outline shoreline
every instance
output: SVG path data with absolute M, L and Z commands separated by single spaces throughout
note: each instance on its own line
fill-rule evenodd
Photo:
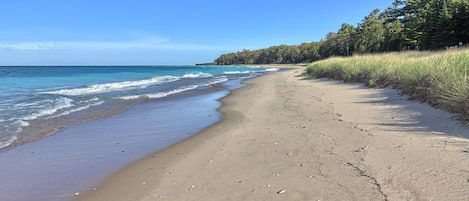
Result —
M 276 72 L 245 81 L 246 87 L 233 91 L 221 100 L 224 105 L 218 110 L 224 115 L 220 121 L 185 140 L 159 152 L 150 155 L 124 168 L 101 183 L 76 197 L 78 201 L 105 200 L 300 200 L 353 200 L 366 198 L 370 200 L 416 200 L 424 199 L 437 200 L 441 199 L 462 200 L 468 199 L 469 175 L 465 170 L 469 165 L 469 161 L 465 160 L 469 151 L 469 140 L 448 135 L 468 136 L 468 129 L 458 122 L 450 119 L 452 115 L 418 103 L 405 100 L 390 89 L 366 89 L 356 84 L 341 84 L 335 81 L 323 80 L 302 80 L 294 76 L 301 68 L 293 70 Z
M 29 95 L 36 97 L 29 100 L 18 99 L 18 103 L 12 103 L 12 107 L 1 109 L 5 112 L 0 119 L 0 126 L 3 130 L 0 141 L 0 152 L 25 144 L 39 140 L 52 135 L 58 131 L 74 124 L 107 117 L 123 112 L 130 106 L 140 103 L 190 94 L 205 93 L 200 91 L 211 91 L 222 83 L 231 80 L 260 75 L 270 70 L 241 67 L 237 68 L 226 67 L 216 68 L 200 68 L 193 66 L 174 66 L 174 68 L 168 66 L 135 68 L 127 66 L 122 66 L 111 68 L 104 66 L 98 66 L 90 70 L 89 74 L 98 71 L 109 71 L 108 74 L 99 74 L 103 80 L 99 81 L 86 80 L 78 81 L 83 83 L 69 86 L 59 90 L 53 87 L 54 82 L 47 82 L 43 85 L 37 85 L 38 88 L 24 86 L 23 90 L 28 91 Z M 50 66 L 42 67 L 36 66 L 30 71 L 22 70 L 26 67 L 11 68 L 20 72 L 39 72 L 41 68 L 53 68 L 51 74 L 61 67 Z M 113 73 L 126 70 L 140 73 L 126 74 L 127 78 L 108 78 Z M 69 73 L 84 73 L 90 66 L 76 69 L 63 68 Z M 20 90 L 10 92 L 22 97 Z M 127 90 L 128 88 L 138 87 L 134 90 Z M 42 77 L 39 73 L 33 76 Z M 20 75 L 17 79 L 22 79 Z M 96 75 L 94 79 L 98 79 Z M 114 81 L 108 79 L 115 79 Z
M 220 114 L 216 110 L 221 104 L 216 100 L 227 95 L 228 91 L 242 86 L 240 80 L 236 79 L 211 87 L 133 105 L 127 110 L 118 114 L 95 120 L 82 122 L 71 125 L 44 139 L 5 150 L 0 154 L 0 177 L 11 182 L 0 183 L 0 194 L 4 195 L 4 199 L 13 201 L 34 200 L 62 201 L 74 199 L 74 192 L 83 190 L 107 177 L 127 165 L 157 150 L 163 149 L 195 133 L 216 122 L 220 119 Z M 43 188 L 44 183 L 51 184 Z

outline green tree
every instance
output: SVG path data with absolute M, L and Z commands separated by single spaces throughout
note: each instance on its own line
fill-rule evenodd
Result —
M 321 45 L 321 42 L 313 42 L 309 43 L 302 43 L 299 47 L 300 54 L 299 63 L 303 63 L 316 61 L 320 59 L 321 57 L 321 55 L 319 53 L 319 49 Z
M 383 18 L 385 23 L 384 26 L 384 40 L 381 48 L 384 51 L 397 51 L 401 50 L 404 42 L 404 28 L 401 22 L 402 16 L 403 14 L 401 9 L 404 4 L 404 1 L 398 0 L 393 1 L 393 6 L 387 8 L 383 13 Z
M 379 52 L 381 49 L 381 45 L 384 40 L 384 29 L 383 25 L 385 21 L 379 17 L 380 13 L 379 9 L 376 9 L 370 13 L 357 28 L 357 38 L 355 44 L 355 51 L 358 53 L 370 53 Z
M 353 49 L 353 37 L 356 33 L 356 28 L 352 25 L 345 23 L 343 23 L 341 27 L 337 33 L 336 44 L 337 45 L 336 50 L 337 55 L 344 56 L 348 56 L 352 55 Z
M 458 1 L 454 1 L 451 6 L 450 11 L 451 9 L 451 13 L 452 19 L 449 25 L 453 28 L 451 34 L 449 38 L 453 40 L 451 40 L 447 41 L 452 45 L 459 45 L 460 42 L 466 45 L 469 41 L 469 1 L 467 0 L 462 0 Z
M 422 0 L 409 0 L 404 2 L 404 6 L 399 10 L 402 16 L 403 32 L 404 37 L 403 41 L 404 45 L 403 45 L 405 49 L 412 50 L 420 49 L 422 46 L 422 37 L 424 32 L 426 13 L 424 8 L 428 1 Z
M 321 58 L 327 58 L 331 56 L 338 55 L 337 44 L 337 37 L 338 39 L 337 33 L 333 32 L 329 32 L 326 37 L 322 42 L 322 44 L 319 49 L 319 52 L 321 56 Z

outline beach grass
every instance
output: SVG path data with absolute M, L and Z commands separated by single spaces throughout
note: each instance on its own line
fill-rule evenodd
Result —
M 469 59 L 469 49 L 451 50 L 435 52 L 426 52 L 416 51 L 363 55 L 348 57 L 335 57 L 315 62 L 309 65 L 306 69 L 304 75 L 310 78 L 329 78 L 343 80 L 346 82 L 361 82 L 368 86 L 377 88 L 391 86 L 399 90 L 402 94 L 407 95 L 412 99 L 418 100 L 428 103 L 433 106 L 444 109 L 450 112 L 458 114 L 461 120 L 469 125 L 469 81 L 468 77 Z

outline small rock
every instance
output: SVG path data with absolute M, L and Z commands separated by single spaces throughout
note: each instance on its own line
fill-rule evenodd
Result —
M 213 160 L 208 161 L 211 163 L 213 163 Z
M 146 182 L 143 182 L 142 185 L 146 185 Z
M 297 165 L 300 167 L 301 167 L 305 166 L 302 164 Z
M 277 175 L 277 177 L 281 175 L 279 174 L 275 174 L 276 177 Z
M 92 191 L 96 191 L 97 189 L 98 188 L 94 187 L 93 186 Z
M 288 156 L 293 155 L 294 154 L 290 152 L 290 153 L 285 154 Z
M 75 192 L 74 194 L 75 196 L 79 196 L 80 194 L 80 192 Z
M 278 191 L 277 194 L 283 194 L 287 191 L 283 189 L 283 190 Z
M 269 184 L 267 185 L 265 186 L 267 187 L 271 187 L 271 185 Z

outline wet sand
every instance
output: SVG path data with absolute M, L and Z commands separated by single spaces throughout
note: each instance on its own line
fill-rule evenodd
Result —
M 469 140 L 458 136 L 469 137 L 469 130 L 453 119 L 452 115 L 416 102 L 411 102 L 400 96 L 393 89 L 366 89 L 358 84 L 342 84 L 336 81 L 322 80 L 304 80 L 294 76 L 300 73 L 301 68 L 288 71 L 282 71 L 246 81 L 247 87 L 235 91 L 230 95 L 222 99 L 224 105 L 220 110 L 224 116 L 220 122 L 189 138 L 162 151 L 150 155 L 128 166 L 112 176 L 88 192 L 80 192 L 76 200 L 112 200 L 116 201 L 141 200 L 469 200 Z
M 123 113 L 103 118 L 71 125 L 46 138 L 19 146 L 0 152 L 0 194 L 0 201 L 65 201 L 73 199 L 75 192 L 86 190 L 106 177 L 138 159 L 180 141 L 214 123 L 220 119 L 220 115 L 216 110 L 221 104 L 216 100 L 228 94 L 225 89 L 216 91 L 185 96 L 169 98 L 162 100 L 142 103 L 132 106 Z

